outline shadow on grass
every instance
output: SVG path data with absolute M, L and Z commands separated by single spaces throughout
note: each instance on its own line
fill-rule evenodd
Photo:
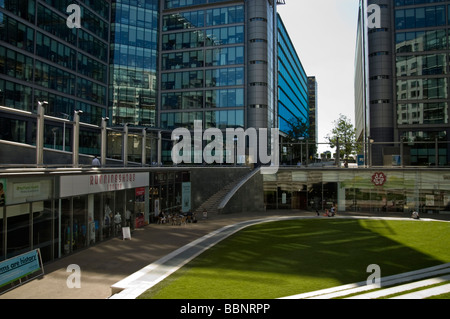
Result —
M 366 270 L 371 263 L 381 266 L 381 276 L 387 276 L 432 266 L 450 261 L 450 254 L 443 243 L 432 239 L 432 234 L 446 230 L 445 238 L 437 238 L 449 242 L 448 224 L 432 223 L 416 223 L 409 221 L 358 220 L 352 219 L 310 219 L 273 222 L 252 226 L 239 232 L 205 252 L 182 269 L 150 290 L 141 298 L 173 298 L 182 299 L 193 298 L 224 299 L 233 298 L 242 299 L 275 298 L 366 280 L 369 275 Z

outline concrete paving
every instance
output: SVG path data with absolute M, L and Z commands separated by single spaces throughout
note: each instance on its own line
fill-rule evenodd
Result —
M 179 226 L 151 224 L 133 232 L 131 240 L 124 240 L 117 238 L 105 241 L 48 264 L 44 265 L 45 275 L 26 284 L 16 288 L 0 296 L 0 299 L 105 299 L 110 297 L 112 293 L 111 287 L 134 274 L 139 274 L 140 271 L 187 245 L 224 227 L 247 221 L 259 220 L 265 218 L 281 218 L 301 216 L 306 217 L 314 217 L 315 213 L 300 211 L 270 211 L 262 213 L 252 213 L 208 216 L 207 220 L 200 219 L 198 223 Z M 81 270 L 81 288 L 68 288 L 67 281 L 72 272 L 67 272 L 67 266 L 77 264 Z M 445 220 L 450 220 L 450 215 L 432 215 L 427 217 Z M 406 217 L 407 214 L 394 215 L 385 213 L 384 216 L 401 217 Z M 361 217 L 373 216 L 373 214 L 357 213 Z M 338 216 L 349 217 L 354 214 L 343 213 Z

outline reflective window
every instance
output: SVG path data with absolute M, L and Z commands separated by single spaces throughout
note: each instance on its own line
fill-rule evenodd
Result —
M 194 91 L 192 92 L 179 92 L 163 93 L 161 97 L 162 108 L 163 110 L 180 109 L 188 109 L 203 108 L 203 91 Z
M 437 103 L 419 103 L 397 104 L 397 122 L 399 125 L 406 124 L 448 124 L 448 104 L 443 102 L 439 102 Z
M 203 51 L 189 51 L 185 52 L 181 52 L 165 54 L 162 55 L 162 70 L 171 70 L 187 68 L 195 68 L 204 66 L 204 55 Z
M 36 1 L 34 0 L 3 0 L 1 1 L 0 2 L 0 8 L 3 8 L 22 18 L 23 19 L 27 20 L 29 22 L 34 23 L 35 21 L 35 11 Z
M 163 17 L 163 31 L 169 31 L 185 29 L 196 28 L 200 28 L 204 26 L 204 10 L 196 11 L 177 13 L 170 14 Z
M 420 79 L 398 80 L 397 83 L 397 100 L 407 100 L 430 99 L 446 99 L 448 94 L 447 93 L 447 78 L 434 78 L 432 79 Z
M 27 122 L 20 120 L 16 120 L 0 117 L 0 139 L 4 140 L 22 143 L 26 143 L 27 129 Z M 0 90 L 2 86 L 2 80 L 0 80 Z
M 33 29 L 1 12 L 0 13 L 0 40 L 8 43 L 20 49 L 26 50 L 29 52 L 34 52 L 34 31 Z
M 426 4 L 430 3 L 443 2 L 447 0 L 395 0 L 395 6 L 401 6 L 417 4 Z
M 182 89 L 193 88 L 199 88 L 203 87 L 204 83 L 203 76 L 203 71 L 186 71 L 188 72 L 168 73 L 162 74 L 161 79 L 161 88 L 164 90 Z
M 446 54 L 433 54 L 431 55 L 409 56 L 397 56 L 396 61 L 396 72 L 398 77 L 405 76 L 430 75 L 447 74 L 447 61 Z
M 36 54 L 54 63 L 56 63 L 64 67 L 69 69 L 76 70 L 76 51 L 67 46 L 62 43 L 51 38 L 37 31 L 36 38 Z
M 240 64 L 244 64 L 244 49 L 243 45 L 238 47 L 231 47 L 221 48 L 206 50 L 206 66 L 222 66 Z
M 243 43 L 245 38 L 244 31 L 244 26 L 229 26 L 231 27 L 214 28 L 205 30 L 205 46 L 215 46 L 222 45 Z
M 162 48 L 164 51 L 185 49 L 203 47 L 204 43 L 204 37 L 203 32 L 199 31 L 189 31 L 187 32 L 176 33 L 168 34 L 164 34 L 162 38 Z
M 161 113 L 161 124 L 162 128 L 170 129 L 174 129 L 178 127 L 183 127 L 189 129 L 194 129 L 194 120 L 203 120 L 203 112 L 176 112 L 174 113 Z
M 240 5 L 241 6 L 224 7 L 211 9 L 206 11 L 206 25 L 209 26 L 221 25 L 228 24 L 243 23 L 245 18 L 244 6 Z
M 212 108 L 233 107 L 244 107 L 244 89 L 222 89 L 220 90 L 214 90 L 206 91 L 206 108 Z
M 228 110 L 226 111 L 213 111 L 205 112 L 205 128 L 215 128 L 224 129 L 229 128 L 244 127 L 244 110 Z
M 77 97 L 100 104 L 106 104 L 106 87 L 85 79 L 77 77 Z
M 416 28 L 437 26 L 441 26 L 446 24 L 446 10 L 445 6 L 442 5 L 438 6 L 434 6 L 419 8 L 403 9 L 399 9 L 395 11 L 395 26 L 397 30 L 404 29 L 411 29 Z
M 224 69 L 206 70 L 205 73 L 205 83 L 206 87 L 214 87 L 227 86 L 244 85 L 244 68 L 222 68 Z
M 414 52 L 418 52 L 436 50 L 442 50 L 447 49 L 447 44 L 448 42 L 446 34 L 446 30 L 441 29 L 441 30 L 420 31 L 414 32 L 404 32 L 396 33 L 396 49 L 398 53 Z
M 29 57 L 10 49 L 0 46 L 0 74 L 4 74 L 17 79 L 28 81 L 32 81 L 33 77 L 33 59 Z

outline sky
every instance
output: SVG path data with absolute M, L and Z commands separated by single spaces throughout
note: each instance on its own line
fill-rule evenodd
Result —
M 358 0 L 286 0 L 286 5 L 278 5 L 278 11 L 283 21 L 307 75 L 316 77 L 318 84 L 318 119 L 319 143 L 326 141 L 326 136 L 330 133 L 333 126 L 333 122 L 339 118 L 340 114 L 347 115 L 354 125 L 354 65 L 358 11 Z M 329 150 L 327 146 L 323 145 L 319 147 L 319 151 Z

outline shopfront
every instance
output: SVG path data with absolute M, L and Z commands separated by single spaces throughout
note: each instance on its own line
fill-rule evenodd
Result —
M 0 197 L 2 198 L 0 204 L 0 261 L 29 251 L 33 249 L 40 249 L 42 259 L 47 261 L 53 259 L 57 250 L 58 233 L 56 226 L 58 223 L 58 217 L 55 213 L 55 202 L 54 197 L 55 183 L 56 177 L 23 177 L 19 175 L 18 177 L 0 177 Z
M 61 176 L 59 191 L 59 204 L 61 215 L 61 224 L 62 234 L 58 249 L 61 255 L 69 254 L 78 249 L 93 245 L 97 242 L 119 235 L 122 226 L 127 226 L 132 229 L 142 226 L 148 218 L 149 213 L 148 208 L 145 204 L 149 188 L 149 172 L 122 172 L 120 173 L 106 173 L 82 175 L 73 175 Z
M 407 213 L 414 210 L 424 213 L 445 213 L 450 212 L 450 170 L 442 169 L 392 169 L 388 168 L 380 170 L 360 169 L 287 169 L 281 168 L 277 174 L 271 175 L 264 175 L 264 194 L 266 209 L 301 209 L 314 211 L 329 209 L 334 203 L 340 212 L 353 212 L 362 211 L 366 212 Z
M 186 170 L 156 170 L 152 169 L 144 170 L 118 169 L 94 172 L 45 170 L 38 174 L 21 172 L 0 175 L 0 261 L 28 252 L 34 249 L 39 249 L 44 263 L 57 259 L 115 236 L 120 236 L 121 226 L 129 226 L 132 230 L 153 222 L 160 211 L 171 212 L 187 211 L 190 207 L 190 172 Z M 119 226 L 115 227 L 115 220 L 120 220 Z
M 18 174 L 0 177 L 0 261 L 16 256 L 34 249 L 39 249 L 44 263 L 68 254 L 119 234 L 120 228 L 114 228 L 114 217 L 120 216 L 120 226 L 141 227 L 149 220 L 148 198 L 149 190 L 149 172 L 85 174 L 75 173 L 50 176 L 46 174 L 34 176 Z

